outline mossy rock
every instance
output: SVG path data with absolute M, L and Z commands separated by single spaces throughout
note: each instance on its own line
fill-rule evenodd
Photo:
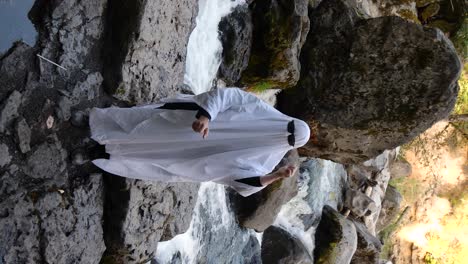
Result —
M 322 216 L 315 235 L 315 240 L 314 259 L 316 264 L 350 263 L 352 257 L 357 247 L 357 236 L 356 229 L 353 223 L 345 218 L 332 208 L 326 205 L 323 209 Z

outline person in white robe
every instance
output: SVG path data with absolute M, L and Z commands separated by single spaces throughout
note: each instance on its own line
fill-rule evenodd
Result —
M 170 182 L 201 182 L 210 181 L 229 186 L 245 197 L 259 191 L 272 182 L 278 179 L 291 176 L 296 168 L 290 165 L 281 168 L 274 173 L 273 170 L 289 150 L 303 146 L 307 143 L 310 133 L 308 125 L 301 120 L 289 117 L 251 94 L 236 88 L 220 88 L 198 95 L 180 95 L 175 98 L 166 98 L 160 103 L 129 108 L 92 108 L 90 115 L 91 138 L 101 144 L 105 144 L 106 152 L 110 154 L 110 158 L 93 160 L 94 165 L 113 174 L 136 179 Z

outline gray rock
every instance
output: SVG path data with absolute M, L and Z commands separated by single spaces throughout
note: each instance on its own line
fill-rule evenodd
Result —
M 18 91 L 22 90 L 34 66 L 35 56 L 32 48 L 23 42 L 16 42 L 10 50 L 6 54 L 1 57 L 0 69 L 0 102 L 2 102 L 8 94 L 9 95 L 13 91 Z
M 18 141 L 21 152 L 24 153 L 30 151 L 31 131 L 27 123 L 24 119 L 21 119 L 21 120 L 17 122 L 16 127 Z
M 367 19 L 358 16 L 359 12 L 342 0 L 325 0 L 311 14 L 311 28 L 301 54 L 302 71 L 300 80 L 295 88 L 284 92 L 279 101 L 279 108 L 288 114 L 306 120 L 312 128 L 312 138 L 300 154 L 333 160 L 345 164 L 362 162 L 381 153 L 386 149 L 392 149 L 407 142 L 439 120 L 445 118 L 453 108 L 458 93 L 457 80 L 460 74 L 461 64 L 453 45 L 441 31 L 424 27 L 407 21 L 398 17 L 386 17 Z
M 386 150 L 380 155 L 373 159 L 367 161 L 362 165 L 376 168 L 380 171 L 374 176 L 374 180 L 378 183 L 373 187 L 366 193 L 374 202 L 377 207 L 375 211 L 371 211 L 371 214 L 363 217 L 365 223 L 367 228 L 372 235 L 376 235 L 376 226 L 381 210 L 383 201 L 390 177 L 389 166 L 394 161 L 396 154 L 396 150 Z
M 298 189 L 297 184 L 298 170 L 295 175 L 286 179 L 279 180 L 271 184 L 260 191 L 247 197 L 243 197 L 234 191 L 229 189 L 229 193 L 231 204 L 240 225 L 244 227 L 254 229 L 258 232 L 262 232 L 271 225 L 272 225 L 281 209 L 282 205 L 286 203 L 297 195 Z M 278 168 L 289 163 L 294 163 L 299 167 L 299 157 L 296 150 L 292 150 L 286 154 L 282 161 L 276 166 Z
M 316 231 L 315 238 L 314 263 L 318 264 L 322 263 L 331 264 L 349 264 L 356 250 L 358 242 L 355 225 L 349 220 L 345 218 L 332 208 L 326 205 L 323 209 L 322 213 L 322 217 Z
M 218 77 L 222 78 L 228 86 L 234 86 L 241 77 L 241 73 L 246 69 L 249 60 L 252 41 L 252 31 L 253 29 L 251 12 L 247 4 L 244 4 L 236 7 L 233 12 L 222 19 L 219 25 L 220 37 L 223 48 L 223 54 L 222 52 L 223 59 L 218 72 Z
M 382 230 L 394 221 L 400 210 L 400 205 L 402 201 L 402 196 L 394 186 L 388 186 L 386 190 L 384 200 L 383 198 L 382 206 L 376 226 L 376 233 Z
M 91 175 L 86 183 L 72 191 L 53 188 L 46 190 L 38 190 L 27 192 L 20 192 L 0 202 L 1 213 L 0 218 L 0 259 L 6 263 L 98 263 L 105 248 L 102 237 L 102 215 L 103 201 L 101 193 L 102 183 L 100 175 Z
M 314 263 L 311 257 L 306 248 L 302 245 L 301 241 L 290 234 L 285 230 L 279 227 L 273 226 L 268 227 L 263 234 L 262 245 L 262 251 L 261 255 L 262 259 L 262 263 L 275 264 L 310 264 Z
M 152 259 L 155 253 L 158 241 L 170 239 L 176 235 L 185 232 L 189 226 L 193 209 L 195 205 L 199 184 L 185 183 L 176 183 L 148 182 L 128 179 L 108 174 L 107 184 L 108 190 L 106 201 L 109 205 L 106 209 L 105 227 L 105 240 L 108 248 L 104 257 L 107 261 L 121 263 L 137 263 L 146 262 Z
M 392 178 L 400 178 L 410 176 L 412 172 L 412 167 L 410 163 L 406 161 L 402 160 L 401 161 L 397 161 L 393 162 L 390 166 L 390 173 Z
M 355 190 L 350 188 L 348 188 L 345 192 L 344 200 L 343 205 L 346 209 L 349 209 L 354 217 L 360 217 L 367 216 L 371 214 L 376 211 L 377 211 L 377 207 L 374 201 L 369 197 L 365 194 L 360 191 Z
M 21 93 L 15 90 L 11 94 L 3 105 L 2 109 L 0 113 L 0 133 L 4 133 L 6 128 L 10 124 L 12 120 L 18 116 L 18 107 L 19 109 L 21 103 L 22 95 Z
M 71 115 L 71 109 L 72 103 L 68 98 L 64 96 L 63 98 L 62 96 L 58 103 L 57 114 L 58 117 L 65 121 L 67 121 L 70 119 Z
M 301 66 L 298 59 L 307 34 L 309 30 L 308 5 L 308 0 L 269 0 L 267 1 L 256 1 L 252 2 L 252 12 L 253 34 L 251 53 L 248 66 L 242 74 L 241 83 L 246 86 L 251 86 L 262 85 L 270 88 L 277 87 L 283 88 L 295 85 L 299 79 Z
M 2 143 L 1 145 L 0 143 L 0 168 L 10 163 L 10 162 L 12 158 L 9 152 L 8 146 Z
M 118 32 L 110 32 L 106 40 L 109 44 L 108 56 L 106 63 L 109 67 L 104 68 L 104 74 L 109 91 L 112 91 L 115 97 L 138 104 L 152 102 L 167 96 L 173 95 L 182 84 L 185 66 L 186 48 L 191 31 L 195 25 L 195 19 L 197 12 L 196 1 L 184 0 L 156 2 L 152 1 L 135 2 L 121 1 L 110 3 L 109 9 L 110 21 L 114 28 L 119 28 Z
M 27 165 L 24 169 L 26 174 L 32 178 L 43 179 L 53 179 L 61 175 L 61 174 L 66 168 L 66 163 L 65 159 L 67 155 L 65 150 L 61 148 L 60 143 L 56 141 L 55 144 L 48 143 L 44 143 L 37 147 L 28 159 L 27 161 Z
M 351 262 L 353 264 L 372 263 L 379 264 L 379 257 L 382 245 L 378 238 L 370 234 L 365 225 L 357 222 L 353 222 L 356 228 L 358 241 L 356 251 L 353 256 Z

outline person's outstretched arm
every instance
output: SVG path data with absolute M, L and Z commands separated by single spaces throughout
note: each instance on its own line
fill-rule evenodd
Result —
M 280 179 L 288 178 L 294 175 L 297 169 L 298 168 L 294 165 L 287 165 L 280 168 L 276 171 L 262 177 L 260 177 L 260 182 L 262 186 L 266 186 Z
M 214 90 L 197 95 L 193 97 L 194 101 L 203 109 L 209 114 L 208 118 L 212 121 L 216 118 L 219 112 L 225 111 L 231 107 L 236 106 L 255 103 L 264 104 L 262 101 L 255 96 L 249 93 L 237 88 L 219 88 Z

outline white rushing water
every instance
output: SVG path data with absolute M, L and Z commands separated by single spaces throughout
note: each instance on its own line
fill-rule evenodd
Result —
M 234 7 L 245 2 L 244 0 L 199 0 L 198 13 L 196 20 L 196 26 L 191 34 L 188 42 L 186 64 L 184 81 L 192 90 L 196 94 L 202 93 L 211 89 L 213 80 L 216 76 L 221 60 L 222 46 L 219 39 L 218 26 L 222 18 L 231 12 Z

